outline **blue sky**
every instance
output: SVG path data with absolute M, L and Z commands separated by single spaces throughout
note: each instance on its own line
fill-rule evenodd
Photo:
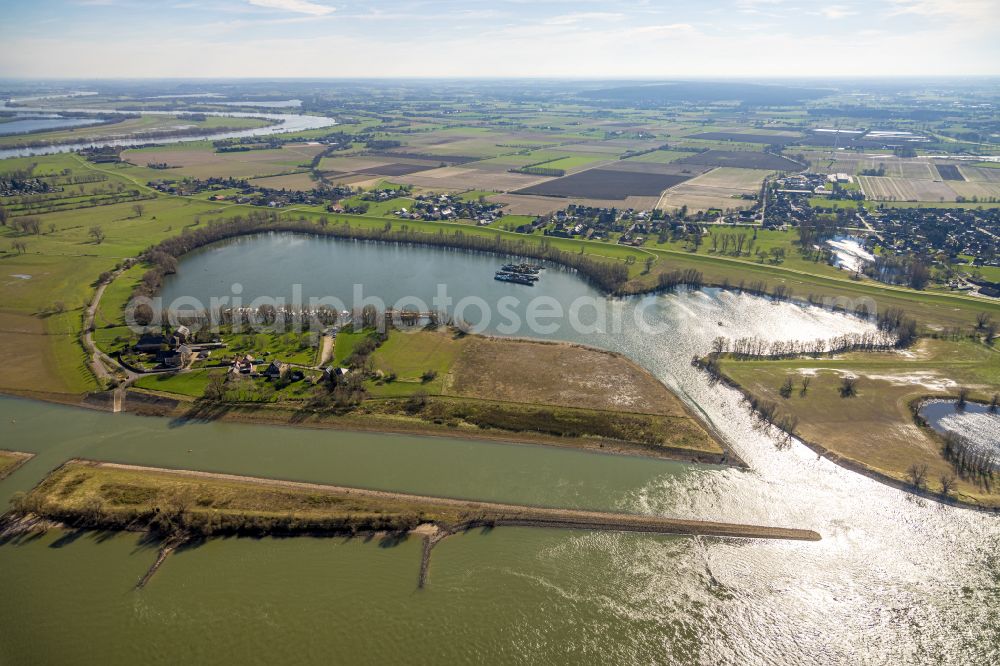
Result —
M 347 0 L 0 0 L 0 77 L 279 77 L 511 76 L 607 78 L 732 77 L 1000 74 L 1000 0 L 835 0 L 829 4 L 799 0 L 609 1 L 601 0 L 381 1 Z

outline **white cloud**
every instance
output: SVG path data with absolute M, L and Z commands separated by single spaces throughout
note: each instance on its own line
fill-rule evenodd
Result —
M 829 19 L 838 19 L 854 15 L 856 15 L 858 12 L 842 5 L 831 5 L 820 9 L 819 14 Z
M 901 15 L 906 14 L 931 17 L 949 17 L 957 19 L 985 19 L 995 21 L 1000 17 L 1000 10 L 994 0 L 890 0 L 890 5 L 894 8 L 889 15 Z
M 549 25 L 567 25 L 576 24 L 582 22 L 605 21 L 617 21 L 626 17 L 621 13 L 601 12 L 580 12 L 578 13 L 567 14 L 551 17 L 543 22 Z
M 248 0 L 249 4 L 260 7 L 316 16 L 321 16 L 334 12 L 336 8 L 306 0 Z

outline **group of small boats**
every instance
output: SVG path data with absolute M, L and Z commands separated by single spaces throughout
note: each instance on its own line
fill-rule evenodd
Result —
M 538 265 L 534 265 L 525 263 L 517 264 L 510 263 L 504 265 L 495 273 L 495 280 L 499 281 L 526 285 L 531 286 L 540 279 L 538 273 L 545 267 Z

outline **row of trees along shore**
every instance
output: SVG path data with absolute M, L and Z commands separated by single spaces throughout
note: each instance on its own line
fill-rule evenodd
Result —
M 978 446 L 966 437 L 954 432 L 946 432 L 943 437 L 944 442 L 942 450 L 944 455 L 953 465 L 958 474 L 964 479 L 984 485 L 988 485 L 993 479 L 995 471 L 1000 470 L 1000 454 L 984 446 Z
M 712 351 L 714 355 L 730 354 L 739 359 L 777 359 L 840 353 L 855 351 L 876 351 L 907 347 L 917 339 L 917 323 L 898 308 L 890 308 L 875 318 L 877 330 L 842 334 L 828 339 L 820 338 L 813 340 L 769 340 L 753 336 L 731 339 L 720 336 L 714 339 Z M 710 363 L 707 367 L 711 371 L 715 366 Z M 697 358 L 695 365 L 703 365 Z
M 246 216 L 239 215 L 227 220 L 212 221 L 200 228 L 187 228 L 179 235 L 162 241 L 144 252 L 140 258 L 152 266 L 135 290 L 137 295 L 152 296 L 159 291 L 164 276 L 177 271 L 177 258 L 196 249 L 227 238 L 267 232 L 290 232 L 337 238 L 459 248 L 477 252 L 524 257 L 554 262 L 575 269 L 605 291 L 614 294 L 620 293 L 629 276 L 625 262 L 610 262 L 581 254 L 566 252 L 552 246 L 546 238 L 537 243 L 524 239 L 506 239 L 499 235 L 491 236 L 469 234 L 459 230 L 448 233 L 443 227 L 436 233 L 414 231 L 403 225 L 395 229 L 390 221 L 380 228 L 353 226 L 349 220 L 332 223 L 324 217 L 318 225 L 303 218 L 296 220 L 281 219 L 274 211 L 252 211 Z

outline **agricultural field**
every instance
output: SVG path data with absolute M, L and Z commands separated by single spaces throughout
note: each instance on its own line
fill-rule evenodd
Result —
M 280 190 L 282 189 L 302 191 L 308 191 L 317 187 L 318 183 L 312 176 L 311 172 L 299 172 L 291 174 L 258 178 L 253 179 L 249 181 L 251 185 Z
M 498 173 L 494 170 L 479 169 L 470 166 L 459 166 L 443 167 L 402 176 L 396 179 L 399 182 L 439 192 L 462 192 L 471 189 L 498 192 L 508 192 L 521 189 L 551 179 L 544 177 L 517 173 L 505 172 Z
M 1000 183 L 1000 168 L 994 167 L 992 168 L 979 165 L 971 166 L 962 163 L 959 168 L 966 181 L 975 182 L 996 183 Z
M 686 205 L 690 211 L 716 209 L 723 210 L 745 208 L 753 206 L 754 200 L 741 198 L 745 195 L 754 195 L 759 194 L 764 178 L 774 172 L 766 170 L 720 167 L 695 177 L 664 193 L 658 202 L 657 207 L 669 211 L 675 211 Z
M 538 195 L 590 199 L 624 199 L 630 196 L 658 197 L 662 191 L 688 180 L 690 176 L 675 173 L 668 173 L 656 163 L 639 163 L 628 165 L 618 164 L 591 169 L 536 185 L 518 190 L 518 194 Z
M 670 163 L 691 155 L 690 152 L 666 150 L 655 150 L 655 151 L 629 158 L 624 161 L 629 162 L 642 162 L 665 163 Z
M 865 176 L 859 176 L 858 181 L 867 199 L 874 201 L 908 201 L 912 202 L 927 201 L 954 201 L 959 197 L 985 199 L 1000 197 L 1000 183 L 958 181 L 954 180 L 925 180 L 908 178 Z
M 565 199 L 557 197 L 550 197 L 534 195 L 510 194 L 496 194 L 487 198 L 491 202 L 503 204 L 505 214 L 538 216 L 553 213 L 566 207 L 567 203 Z
M 777 171 L 803 171 L 803 166 L 789 159 L 779 156 L 762 152 L 710 150 L 706 152 L 695 154 L 677 161 L 678 164 L 711 166 L 768 170 Z
M 144 167 L 148 164 L 166 164 L 170 168 L 154 171 L 156 178 L 205 178 L 214 177 L 251 178 L 286 174 L 307 169 L 315 156 L 323 150 L 323 146 L 306 144 L 290 144 L 278 149 L 256 150 L 220 153 L 214 151 L 209 143 L 202 147 L 193 148 L 173 147 L 162 147 L 128 150 L 122 153 L 122 159 L 139 167 Z
M 582 170 L 584 168 L 607 159 L 605 156 L 591 156 L 578 155 L 559 158 L 536 165 L 542 168 L 563 170 L 570 173 Z
M 964 181 L 965 179 L 956 165 L 950 164 L 935 164 L 935 167 L 940 176 L 943 180 L 958 181 Z
M 684 139 L 690 139 L 744 143 L 756 143 L 782 146 L 796 141 L 800 135 L 776 132 L 772 133 L 754 132 L 705 132 L 701 133 L 685 135 Z

